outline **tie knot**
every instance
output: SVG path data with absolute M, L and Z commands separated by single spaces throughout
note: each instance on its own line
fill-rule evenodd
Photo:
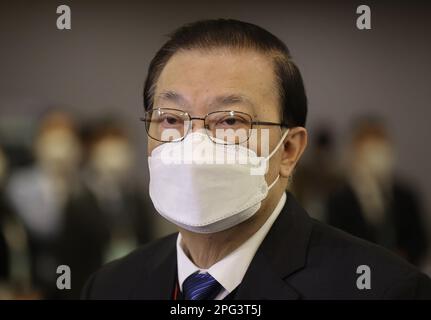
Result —
M 218 283 L 216 279 L 212 277 L 209 273 L 202 273 L 196 272 L 189 276 L 183 283 L 183 288 L 184 296 L 186 300 L 212 300 L 215 298 L 222 288 L 222 286 Z

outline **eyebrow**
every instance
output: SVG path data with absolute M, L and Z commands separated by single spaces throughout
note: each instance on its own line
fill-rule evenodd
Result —
M 187 99 L 180 94 L 175 92 L 176 91 L 164 91 L 166 92 L 161 92 L 158 96 L 159 99 L 166 100 L 174 103 L 178 105 L 187 105 L 188 103 Z
M 210 104 L 210 106 L 228 106 L 238 104 L 244 104 L 254 108 L 254 104 L 245 96 L 240 94 L 230 94 L 226 95 L 216 96 Z
M 254 105 L 250 99 L 243 95 L 239 94 L 230 94 L 224 95 L 217 96 L 210 102 L 209 106 L 210 108 L 221 107 L 229 106 L 237 104 L 244 104 L 250 106 L 254 111 Z M 158 96 L 158 98 L 164 100 L 172 102 L 178 105 L 184 106 L 185 105 L 189 105 L 188 101 L 185 97 L 178 93 L 174 91 L 167 91 L 161 92 Z

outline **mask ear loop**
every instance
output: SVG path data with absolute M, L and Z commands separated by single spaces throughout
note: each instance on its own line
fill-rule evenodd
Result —
M 290 130 L 289 127 L 282 136 L 280 140 L 274 149 L 266 158 L 266 160 L 269 160 L 277 151 L 283 143 L 288 134 Z
M 277 177 L 268 187 L 268 191 L 276 184 L 279 179 L 280 175 L 277 175 Z
M 283 143 L 289 132 L 289 127 L 282 136 L 282 137 L 275 148 L 266 159 L 267 161 L 276 153 L 278 149 Z M 280 175 L 278 174 L 276 179 L 268 186 L 268 191 L 276 184 L 279 179 Z

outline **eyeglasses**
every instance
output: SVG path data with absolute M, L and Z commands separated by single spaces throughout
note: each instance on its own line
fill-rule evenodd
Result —
M 191 117 L 188 113 L 181 110 L 169 108 L 155 108 L 145 112 L 144 116 L 140 119 L 145 122 L 146 131 L 149 137 L 160 142 L 175 142 L 182 141 L 192 128 L 192 120 L 199 120 L 204 121 L 204 126 L 206 133 L 211 140 L 216 143 L 227 144 L 238 144 L 247 142 L 254 126 L 258 125 L 287 127 L 287 123 L 279 123 L 263 121 L 253 121 L 252 116 L 246 113 L 238 111 L 215 111 L 207 114 L 203 117 Z

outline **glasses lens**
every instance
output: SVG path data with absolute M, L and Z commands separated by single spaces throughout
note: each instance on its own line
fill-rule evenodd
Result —
M 173 109 L 161 108 L 157 108 L 146 112 L 145 117 L 145 122 L 146 130 L 149 136 L 154 139 L 159 141 L 166 142 L 170 142 L 180 140 L 185 136 L 189 123 L 189 119 L 188 114 L 182 111 Z
M 209 135 L 213 138 L 213 142 L 227 144 L 239 144 L 247 141 L 249 137 L 252 124 L 252 117 L 248 114 L 236 111 L 219 111 L 208 114 L 206 118 L 206 125 Z

